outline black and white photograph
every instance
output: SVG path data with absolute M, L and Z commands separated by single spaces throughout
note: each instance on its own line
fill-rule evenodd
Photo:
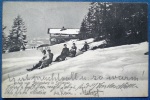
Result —
M 148 57 L 149 53 L 148 46 L 148 4 L 140 2 L 99 2 L 44 2 L 40 1 L 36 2 L 6 1 L 3 2 L 2 23 L 2 98 L 46 98 L 50 97 L 54 98 L 71 97 L 142 97 L 148 97 Z

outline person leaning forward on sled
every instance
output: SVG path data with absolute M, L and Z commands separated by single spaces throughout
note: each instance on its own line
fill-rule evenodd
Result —
M 61 61 L 65 60 L 66 57 L 69 56 L 69 47 L 68 49 L 66 44 L 64 44 L 64 47 L 60 55 L 56 58 L 55 63 L 57 61 Z
M 87 42 L 86 41 L 83 47 L 80 51 L 87 51 L 89 48 L 89 46 Z
M 40 68 L 40 69 L 46 67 L 50 64 L 52 63 L 53 57 L 53 53 L 52 55 L 51 50 L 47 50 L 48 52 L 48 54 L 46 54 L 46 50 L 44 50 L 42 51 L 43 55 L 42 59 L 34 66 L 30 69 L 27 69 L 27 71 L 31 71 L 35 69 Z

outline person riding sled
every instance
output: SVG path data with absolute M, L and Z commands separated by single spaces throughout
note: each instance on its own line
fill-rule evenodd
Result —
M 89 48 L 89 46 L 87 42 L 86 41 L 83 47 L 80 51 L 83 51 L 84 52 L 88 50 Z
M 30 69 L 27 69 L 27 71 L 31 71 L 35 69 L 41 69 L 50 65 L 48 64 L 51 64 L 53 59 L 53 53 L 51 53 L 51 50 L 47 50 L 48 51 L 48 55 L 46 52 L 46 50 L 42 50 L 44 51 L 42 51 L 43 55 L 42 59 L 35 65 Z
M 45 59 L 43 61 L 41 67 L 40 65 L 40 69 L 50 66 L 48 65 L 51 64 L 53 60 L 53 53 L 51 53 L 51 50 L 47 50 L 48 54 L 47 54 Z
M 68 49 L 66 44 L 64 44 L 64 47 L 60 55 L 56 58 L 55 62 L 60 61 L 61 61 L 65 60 L 68 55 L 69 57 L 69 47 Z
M 69 56 L 71 57 L 75 57 L 76 56 L 76 52 L 77 48 L 75 43 L 73 43 L 73 47 L 72 45 Z

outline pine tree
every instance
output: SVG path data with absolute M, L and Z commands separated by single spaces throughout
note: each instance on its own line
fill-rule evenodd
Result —
M 106 27 L 106 20 L 108 16 L 106 12 L 109 12 L 111 3 L 100 3 L 94 2 L 90 4 L 90 6 L 89 11 L 87 15 L 84 19 L 83 21 L 87 23 L 84 25 L 86 29 L 84 29 L 84 32 L 86 34 L 87 38 L 93 38 L 98 37 L 98 39 L 104 37 L 105 37 L 106 29 L 107 25 Z M 83 26 L 83 22 L 82 21 L 81 27 Z M 83 33 L 83 31 L 83 30 L 79 30 L 82 31 L 82 32 L 79 33 Z
M 90 6 L 89 11 L 87 15 L 84 19 L 81 25 L 80 33 L 85 33 L 83 34 L 87 37 L 85 38 L 95 38 L 96 41 L 101 41 L 99 40 L 105 39 L 107 42 L 109 46 L 113 46 L 127 44 L 137 43 L 141 42 L 148 41 L 148 32 L 147 9 L 148 8 L 147 4 L 143 3 L 112 3 L 94 2 L 90 4 Z
M 12 48 L 16 47 L 18 51 L 19 50 L 21 49 L 21 48 L 25 50 L 25 46 L 26 34 L 25 34 L 27 31 L 27 27 L 26 29 L 25 24 L 22 18 L 18 15 L 17 18 L 15 18 L 13 23 L 12 30 L 10 30 L 10 34 L 9 37 L 10 43 L 9 41 L 10 48 Z
M 87 38 L 86 33 L 87 32 L 86 21 L 84 18 L 81 24 L 79 36 L 79 39 L 83 40 L 81 39 L 86 39 Z
M 6 26 L 3 26 L 2 29 L 2 45 L 3 51 L 4 53 L 7 48 L 7 43 L 4 31 L 6 28 Z

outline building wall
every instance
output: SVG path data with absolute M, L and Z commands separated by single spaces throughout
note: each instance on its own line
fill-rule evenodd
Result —
M 60 43 L 71 40 L 72 39 L 77 39 L 78 35 L 76 34 L 74 35 L 52 35 L 51 38 L 51 42 L 52 44 L 56 44 Z

